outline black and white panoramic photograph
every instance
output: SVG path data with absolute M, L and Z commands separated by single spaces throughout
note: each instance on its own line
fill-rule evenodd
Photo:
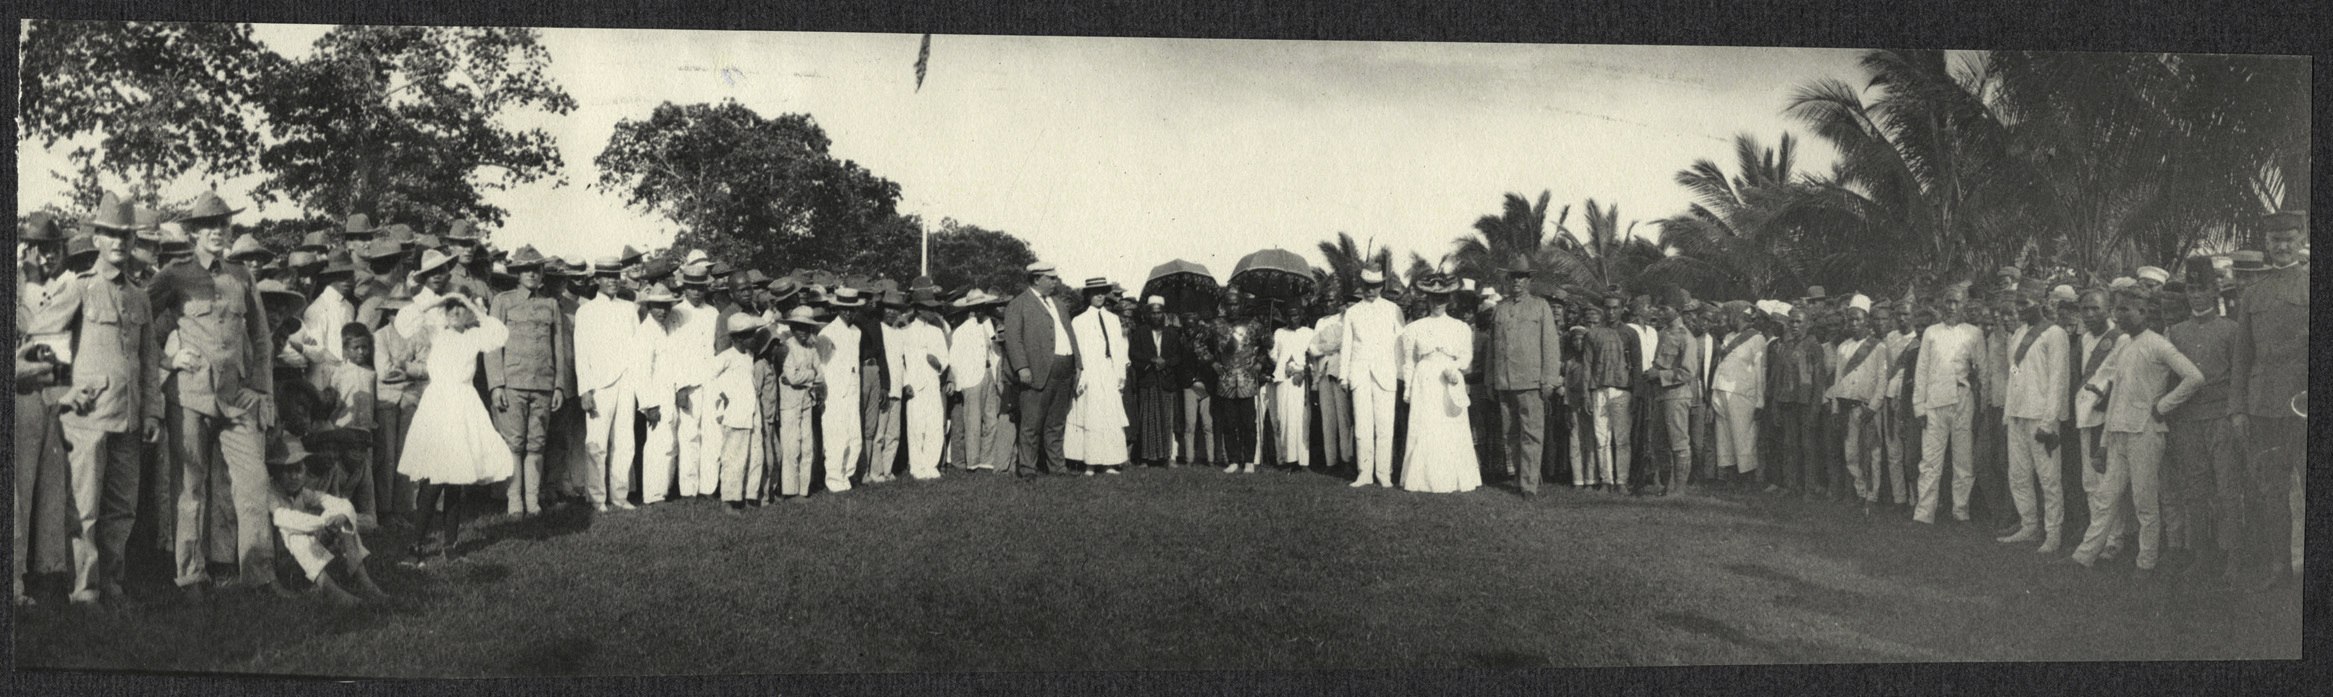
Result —
M 17 670 L 349 679 L 1138 671 L 1333 671 L 2055 662 L 2288 661 L 2302 658 L 2313 76 L 2309 57 L 2254 53 L 1529 43 L 33 19 L 17 23 L 11 631 Z

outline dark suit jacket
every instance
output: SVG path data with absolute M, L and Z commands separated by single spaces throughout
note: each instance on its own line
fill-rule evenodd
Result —
M 1134 327 L 1127 330 L 1131 371 L 1135 387 L 1147 388 L 1179 389 L 1188 383 L 1180 378 L 1185 354 L 1179 328 L 1167 327 L 1158 329 L 1160 341 L 1153 338 L 1153 329 L 1148 327 Z M 1164 365 L 1153 366 L 1153 360 L 1164 358 Z
M 1030 388 L 1045 389 L 1055 359 L 1068 360 L 1073 368 L 1076 364 L 1077 348 L 1074 333 L 1056 336 L 1053 321 L 1047 318 L 1044 306 L 1033 289 L 1026 289 L 1007 304 L 1000 332 L 1004 340 L 1008 372 L 1013 373 L 1026 368 L 1030 373 Z M 1066 329 L 1070 324 L 1072 303 L 1056 296 L 1053 301 L 1057 311 L 1060 326 Z M 1057 357 L 1054 353 L 1055 341 L 1069 342 L 1070 356 Z

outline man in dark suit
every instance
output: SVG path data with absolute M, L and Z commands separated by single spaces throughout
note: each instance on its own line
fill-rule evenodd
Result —
M 1054 296 L 1061 283 L 1055 265 L 1039 261 L 1028 266 L 1029 287 L 1007 304 L 1002 332 L 1007 365 L 1020 389 L 1017 398 L 1019 419 L 1015 473 L 1023 477 L 1046 471 L 1065 473 L 1063 446 L 1067 417 L 1077 380 L 1077 348 L 1074 335 L 1068 330 L 1069 310 Z

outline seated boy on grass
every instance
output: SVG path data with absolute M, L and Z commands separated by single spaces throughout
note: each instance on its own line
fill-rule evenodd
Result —
M 282 538 L 284 548 L 314 584 L 311 594 L 338 605 L 356 605 L 363 600 L 343 589 L 330 571 L 336 566 L 347 576 L 351 586 L 366 599 L 381 600 L 388 597 L 370 578 L 363 564 L 368 554 L 358 533 L 354 508 L 348 500 L 318 491 L 309 486 L 309 456 L 298 439 L 280 438 L 269 449 L 267 461 L 273 483 L 271 494 L 272 520 Z

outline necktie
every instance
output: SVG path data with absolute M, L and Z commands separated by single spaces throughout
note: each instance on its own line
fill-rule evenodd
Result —
M 1107 330 L 1107 326 L 1103 321 L 1101 317 L 1097 313 L 1095 320 L 1098 329 L 1097 333 L 1103 338 L 1106 358 L 1115 356 L 1111 350 L 1111 344 Z

